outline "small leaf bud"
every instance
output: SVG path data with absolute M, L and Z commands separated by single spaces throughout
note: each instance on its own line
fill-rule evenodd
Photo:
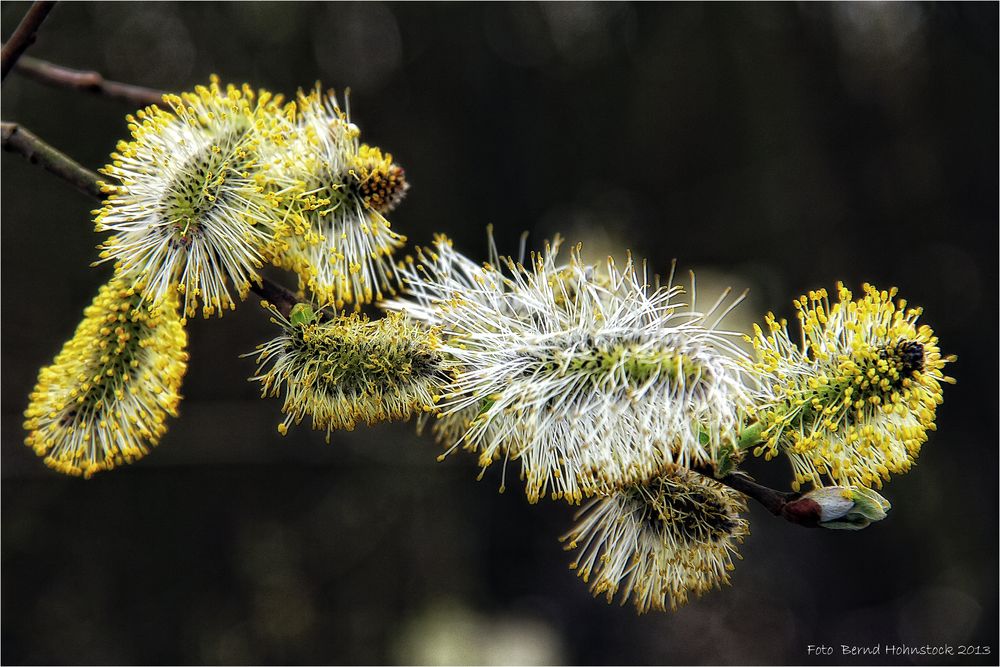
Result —
M 869 489 L 856 487 L 833 486 L 814 489 L 786 506 L 782 513 L 793 515 L 803 523 L 807 523 L 830 529 L 859 530 L 866 527 L 871 523 L 885 519 L 891 506 L 889 502 L 879 494 Z

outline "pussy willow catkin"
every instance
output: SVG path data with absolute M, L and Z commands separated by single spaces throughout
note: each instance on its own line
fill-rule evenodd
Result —
M 215 76 L 208 87 L 200 86 L 191 93 L 164 96 L 166 110 L 153 105 L 128 118 L 132 140 L 120 143 L 103 173 L 109 177 L 106 204 L 96 212 L 96 230 L 114 232 L 101 246 L 101 261 L 114 261 L 122 273 L 143 279 L 144 296 L 155 302 L 170 290 L 181 292 L 185 315 L 194 315 L 200 302 L 204 316 L 221 315 L 245 297 L 252 283 L 260 281 L 259 270 L 265 261 L 296 272 L 302 290 L 308 289 L 317 300 L 341 307 L 346 303 L 363 304 L 395 292 L 398 282 L 391 256 L 406 240 L 391 230 L 386 215 L 402 201 L 409 187 L 403 169 L 377 147 L 359 143 L 360 130 L 339 107 L 335 96 L 316 89 L 287 104 L 269 92 L 221 85 Z
M 293 126 L 290 141 L 265 148 L 265 174 L 271 190 L 280 194 L 274 242 L 268 245 L 268 257 L 275 264 L 298 274 L 300 289 L 308 289 L 319 302 L 332 303 L 339 309 L 349 302 L 358 305 L 395 293 L 398 281 L 391 255 L 405 243 L 405 238 L 391 230 L 387 215 L 402 201 L 409 187 L 403 169 L 379 149 L 359 142 L 360 130 L 340 107 L 334 94 L 324 94 L 317 88 L 307 95 L 301 92 L 292 108 Z
M 256 94 L 249 86 L 223 88 L 215 77 L 208 87 L 198 86 L 193 93 L 164 96 L 168 110 L 153 106 L 128 118 L 133 141 L 120 142 L 110 164 L 101 171 L 109 177 L 108 197 L 96 216 L 96 230 L 114 232 L 101 246 L 101 261 L 114 261 L 120 273 L 141 280 L 144 298 L 156 303 L 171 291 L 181 292 L 185 315 L 193 316 L 200 302 L 205 317 L 235 308 L 234 288 L 238 299 L 245 298 L 252 282 L 258 282 L 266 245 L 274 241 L 275 200 L 265 198 L 258 165 L 261 144 L 279 142 L 287 132 L 279 98 L 263 90 Z
M 315 429 L 326 430 L 328 439 L 335 429 L 353 429 L 358 422 L 372 424 L 383 421 L 406 419 L 411 415 L 432 409 L 435 396 L 447 380 L 447 373 L 440 351 L 441 343 L 437 332 L 410 321 L 398 313 L 373 321 L 360 314 L 341 315 L 333 319 L 320 319 L 306 306 L 298 306 L 289 320 L 275 310 L 273 320 L 282 328 L 279 336 L 258 347 L 258 375 L 253 378 L 261 383 L 262 396 L 284 396 L 282 411 L 287 415 L 277 428 L 284 434 L 288 426 L 309 416 Z
M 168 294 L 151 309 L 141 296 L 143 284 L 118 276 L 101 288 L 72 338 L 64 346 L 51 365 L 42 369 L 25 414 L 26 444 L 45 459 L 45 463 L 60 472 L 88 477 L 94 473 L 137 460 L 149 452 L 166 431 L 166 416 L 176 416 L 181 382 L 187 367 L 186 334 L 181 322 L 176 295 Z
M 748 523 L 739 516 L 747 508 L 740 494 L 704 476 L 678 466 L 667 466 L 660 477 L 605 498 L 595 499 L 579 514 L 577 526 L 563 538 L 569 550 L 580 549 L 579 557 L 571 565 L 584 581 L 589 581 L 594 595 L 604 595 L 610 603 L 619 592 L 623 604 L 630 599 L 639 611 L 672 609 L 687 602 L 691 593 L 698 595 L 729 582 L 728 572 L 733 568 L 732 557 L 738 557 L 736 546 L 749 532 Z
M 771 459 L 780 452 L 788 456 L 795 470 L 794 489 L 805 483 L 821 486 L 825 476 L 835 484 L 880 487 L 890 474 L 907 472 L 935 424 L 936 409 L 943 399 L 942 384 L 955 381 L 943 374 L 943 367 L 956 357 L 943 357 L 931 327 L 916 324 L 922 309 L 908 307 L 904 300 L 895 301 L 896 288 L 884 292 L 865 284 L 864 293 L 857 301 L 843 285 L 837 285 L 837 301 L 831 304 L 825 289 L 816 291 L 795 301 L 802 334 L 801 344 L 791 342 L 786 325 L 770 315 L 765 320 L 766 333 L 757 326 L 752 340 L 758 357 L 753 369 L 763 376 L 772 396 L 756 411 L 762 427 L 763 442 L 754 451 Z
M 442 346 L 446 367 L 455 375 L 438 405 L 445 426 L 436 432 L 458 437 L 452 444 L 477 451 L 482 467 L 501 459 L 519 461 L 531 502 L 545 495 L 576 502 L 595 493 L 609 493 L 657 476 L 668 463 L 711 465 L 723 450 L 732 451 L 749 397 L 737 359 L 741 353 L 715 326 L 719 314 L 698 312 L 681 300 L 682 288 L 673 285 L 651 288 L 642 269 L 629 260 L 621 270 L 611 261 L 604 267 L 585 266 L 574 251 L 565 265 L 557 264 L 558 243 L 531 257 L 526 266 L 494 254 L 491 262 L 479 265 L 456 252 L 444 237 L 400 269 L 410 295 L 386 305 L 447 332 Z

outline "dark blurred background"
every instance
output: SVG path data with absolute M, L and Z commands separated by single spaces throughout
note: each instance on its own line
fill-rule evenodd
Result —
M 516 486 L 500 496 L 498 469 L 477 484 L 473 458 L 462 454 L 436 464 L 437 447 L 402 423 L 335 434 L 331 445 L 304 425 L 278 436 L 279 402 L 257 398 L 251 359 L 239 358 L 273 333 L 254 299 L 223 319 L 190 323 L 191 361 L 181 413 L 158 449 L 138 464 L 83 481 L 51 473 L 22 443 L 21 415 L 40 366 L 51 361 L 110 270 L 88 266 L 97 257 L 87 198 L 14 155 L 2 156 L 2 247 L 2 659 L 4 663 L 802 663 L 811 643 L 838 647 L 828 662 L 997 663 L 997 313 L 998 97 L 997 4 L 518 4 L 74 3 L 57 6 L 29 54 L 169 91 L 188 89 L 213 74 L 286 92 L 315 83 L 352 90 L 351 110 L 366 140 L 393 152 L 414 186 L 392 221 L 418 245 L 445 231 L 471 256 L 485 258 L 485 225 L 494 223 L 500 247 L 514 253 L 522 229 L 536 241 L 559 232 L 597 256 L 630 248 L 663 272 L 673 258 L 699 271 L 699 290 L 751 287 L 751 298 L 729 325 L 743 328 L 769 310 L 788 316 L 793 296 L 837 281 L 897 285 L 939 333 L 944 351 L 959 354 L 937 427 L 912 473 L 889 483 L 890 519 L 859 533 L 799 529 L 752 507 L 752 531 L 729 587 L 674 613 L 643 615 L 591 598 L 556 541 L 573 520 L 570 508 L 552 502 L 529 506 Z M 3 85 L 2 112 L 95 169 L 126 133 L 123 104 L 33 83 L 13 72 Z M 961 658 L 843 657 L 839 645 L 940 644 L 988 647 L 993 655 Z M 749 469 L 777 485 L 788 483 L 785 464 L 755 462 Z M 8 37 L 28 5 L 2 4 L 2 33 Z

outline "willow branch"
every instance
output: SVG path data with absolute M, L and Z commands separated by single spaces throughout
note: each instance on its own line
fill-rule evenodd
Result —
M 802 497 L 801 493 L 783 492 L 767 487 L 756 482 L 748 475 L 739 471 L 730 473 L 722 477 L 716 477 L 710 467 L 694 467 L 693 471 L 710 478 L 737 491 L 748 498 L 756 501 L 774 515 L 800 526 L 813 527 L 817 525 L 818 507 L 814 501 Z
M 86 92 L 121 101 L 132 103 L 139 108 L 162 103 L 163 91 L 105 79 L 100 73 L 90 70 L 78 70 L 69 68 L 36 58 L 25 56 L 17 63 L 16 71 L 21 74 L 36 81 L 50 86 Z
M 39 0 L 33 3 L 9 39 L 0 50 L 0 81 L 4 80 L 9 72 L 24 52 L 35 40 L 36 32 L 54 6 L 56 2 Z
M 32 133 L 13 123 L 2 122 L 2 146 L 4 150 L 19 154 L 33 164 L 40 166 L 98 201 L 103 200 L 105 194 L 98 174 L 83 167 Z M 292 307 L 299 301 L 293 292 L 281 285 L 262 277 L 260 284 L 251 284 L 251 288 L 260 298 L 274 304 L 287 318 Z
M 290 317 L 291 309 L 300 301 L 292 291 L 280 284 L 261 276 L 260 284 L 251 283 L 251 289 L 261 300 L 266 301 L 274 305 L 282 314 L 286 318 Z
M 800 494 L 778 491 L 762 485 L 754 481 L 744 473 L 734 472 L 716 480 L 750 498 L 754 499 L 776 516 L 781 516 L 786 505 L 798 498 Z
M 75 187 L 82 192 L 98 200 L 103 199 L 104 195 L 97 175 L 46 143 L 29 131 L 14 123 L 4 122 L 0 124 L 3 150 L 19 154 L 33 164 L 40 166 Z
M 32 58 L 22 63 L 18 70 L 29 76 L 50 85 L 90 92 L 144 106 L 160 101 L 164 92 L 105 80 L 99 73 L 72 69 Z M 694 469 L 699 473 L 715 480 L 758 502 L 772 513 L 798 525 L 809 526 L 815 525 L 810 512 L 803 513 L 801 494 L 778 491 L 757 483 L 744 473 L 734 472 L 717 479 L 709 469 Z M 31 160 L 87 192 L 102 199 L 98 175 L 83 168 L 33 135 L 22 130 L 36 147 L 35 153 L 40 156 L 64 160 L 75 166 L 78 171 L 68 174 L 49 167 L 44 159 Z M 252 284 L 251 288 L 260 298 L 274 304 L 287 318 L 292 307 L 299 301 L 292 291 L 264 277 L 260 285 Z M 7 149 L 7 129 L 8 123 L 4 123 L 4 148 Z

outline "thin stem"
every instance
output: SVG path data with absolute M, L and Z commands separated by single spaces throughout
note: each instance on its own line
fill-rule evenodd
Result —
M 758 502 L 774 515 L 800 526 L 813 527 L 817 525 L 819 509 L 815 502 L 803 497 L 801 493 L 783 492 L 756 483 L 748 474 L 738 471 L 717 478 L 710 467 L 696 467 L 691 470 L 725 485 Z
M 104 198 L 105 190 L 101 183 L 99 175 L 83 167 L 32 133 L 13 123 L 2 122 L 2 149 L 19 154 L 27 159 L 30 163 L 38 165 L 99 201 Z M 259 285 L 251 283 L 251 288 L 260 298 L 274 304 L 287 318 L 291 309 L 298 301 L 294 293 L 279 284 L 262 277 Z
M 739 472 L 733 472 L 717 480 L 721 483 L 726 485 L 757 501 L 776 516 L 782 515 L 782 511 L 788 503 L 798 498 L 800 494 L 788 492 L 781 492 L 759 484 L 747 475 Z
M 38 165 L 75 187 L 82 192 L 98 200 L 104 199 L 104 193 L 98 175 L 87 169 L 43 141 L 34 134 L 15 123 L 3 122 L 0 126 L 3 150 L 19 154 L 33 164 Z
M 139 108 L 162 103 L 163 91 L 109 80 L 96 71 L 72 69 L 33 57 L 25 56 L 18 63 L 16 68 L 19 73 L 38 82 L 55 87 L 87 92 L 113 99 L 131 103 Z
M 266 301 L 274 305 L 282 314 L 286 318 L 290 317 L 291 310 L 299 301 L 295 294 L 290 290 L 282 285 L 266 278 L 262 277 L 260 286 L 251 282 L 251 289 L 262 301 Z
M 33 3 L 9 39 L 0 50 L 0 81 L 4 80 L 9 72 L 24 52 L 35 40 L 36 32 L 56 3 L 52 1 L 39 0 Z

